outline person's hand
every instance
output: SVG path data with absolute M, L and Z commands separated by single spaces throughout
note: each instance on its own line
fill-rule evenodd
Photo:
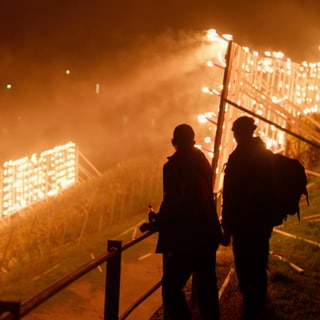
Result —
M 156 231 L 157 229 L 156 225 L 154 224 L 156 223 L 148 223 L 147 222 L 143 223 L 140 227 L 140 231 L 142 232 L 151 231 Z
M 143 223 L 140 227 L 140 231 L 142 232 L 145 232 L 149 230 L 150 226 L 150 223 L 145 223 L 147 222 Z
M 226 246 L 230 245 L 231 241 L 231 235 L 226 233 L 224 233 L 223 236 L 221 243 L 221 245 Z

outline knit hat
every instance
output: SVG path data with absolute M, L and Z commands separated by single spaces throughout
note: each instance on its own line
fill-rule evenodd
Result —
M 173 136 L 174 141 L 177 146 L 186 146 L 193 145 L 194 141 L 195 134 L 191 126 L 187 124 L 183 124 L 179 125 L 174 129 Z
M 257 127 L 254 123 L 254 119 L 246 116 L 242 116 L 235 120 L 232 127 L 232 131 L 239 132 L 250 132 L 252 133 Z

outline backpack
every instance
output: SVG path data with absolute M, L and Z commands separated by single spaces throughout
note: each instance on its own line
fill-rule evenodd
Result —
M 298 219 L 300 222 L 300 210 L 299 203 L 302 195 L 304 194 L 308 205 L 309 205 L 307 186 L 307 179 L 304 167 L 297 159 L 292 159 L 280 154 L 272 154 L 273 178 L 275 208 L 272 219 L 272 225 L 275 226 L 281 225 L 286 220 L 288 215 L 293 215 L 297 214 Z

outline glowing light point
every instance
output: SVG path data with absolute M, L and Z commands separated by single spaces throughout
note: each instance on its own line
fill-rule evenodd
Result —
M 223 34 L 222 37 L 228 41 L 233 40 L 233 36 L 230 34 Z
M 207 34 L 208 39 L 211 41 L 215 41 L 218 36 L 218 35 L 215 29 L 210 29 Z

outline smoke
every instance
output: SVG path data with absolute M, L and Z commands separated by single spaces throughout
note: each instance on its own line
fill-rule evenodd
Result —
M 25 8 L 8 1 L 0 22 L 1 30 L 10 30 L 6 34 L 0 33 L 6 44 L 1 46 L 0 61 L 2 73 L 0 100 L 1 107 L 0 130 L 2 146 L 0 156 L 2 161 L 24 156 L 34 152 L 40 152 L 71 140 L 78 144 L 83 154 L 101 170 L 118 162 L 143 153 L 164 149 L 171 153 L 170 140 L 174 126 L 182 122 L 187 122 L 194 126 L 200 140 L 202 129 L 197 122 L 197 114 L 214 110 L 218 103 L 218 98 L 204 95 L 201 90 L 205 85 L 217 90 L 222 81 L 222 72 L 206 68 L 206 61 L 217 54 L 205 40 L 205 32 L 189 32 L 185 30 L 205 30 L 213 27 L 223 33 L 231 33 L 237 42 L 256 50 L 269 50 L 282 51 L 294 61 L 309 60 L 319 60 L 318 37 L 320 31 L 317 14 L 317 1 L 293 1 L 285 0 L 269 1 L 265 3 L 230 1 L 225 5 L 207 1 L 195 4 L 173 0 L 164 4 L 141 0 L 138 5 L 129 5 L 125 11 L 122 4 L 114 2 L 109 9 L 104 0 L 88 6 L 80 0 L 75 8 L 72 4 L 65 5 L 63 10 L 58 2 L 51 3 L 52 10 L 37 0 L 34 12 L 28 16 L 24 15 Z M 10 27 L 13 8 L 20 23 Z M 6 82 L 14 83 L 11 91 L 3 89 Z M 71 70 L 69 76 L 65 72 L 66 68 Z
M 188 33 L 168 31 L 156 37 L 138 39 L 136 44 L 124 50 L 117 51 L 115 55 L 107 54 L 94 63 L 90 62 L 90 68 L 82 69 L 78 66 L 74 69 L 70 67 L 70 74 L 66 74 L 62 61 L 44 70 L 35 65 L 24 83 L 24 91 L 8 100 L 13 108 L 7 106 L 7 122 L 3 129 L 3 139 L 10 141 L 6 149 L 5 159 L 23 156 L 35 152 L 39 152 L 70 141 L 77 143 L 81 151 L 98 169 L 103 170 L 116 163 L 144 153 L 165 151 L 171 152 L 170 141 L 173 129 L 178 123 L 186 122 L 197 127 L 197 114 L 211 108 L 210 103 L 201 91 L 202 87 L 211 84 L 217 75 L 208 73 L 206 62 L 216 55 L 211 44 L 206 42 L 205 33 Z M 220 72 L 217 81 L 221 78 Z
M 283 0 L 271 1 L 261 2 L 242 2 L 230 1 L 230 10 L 225 12 L 225 17 L 228 21 L 225 24 L 221 23 L 221 28 L 226 30 L 234 35 L 236 41 L 255 50 L 262 51 L 268 50 L 275 51 L 281 51 L 292 60 L 299 63 L 304 60 L 309 61 L 320 61 L 320 55 L 318 47 L 319 43 L 320 26 L 317 14 L 319 11 L 319 2 L 315 0 L 301 1 Z

